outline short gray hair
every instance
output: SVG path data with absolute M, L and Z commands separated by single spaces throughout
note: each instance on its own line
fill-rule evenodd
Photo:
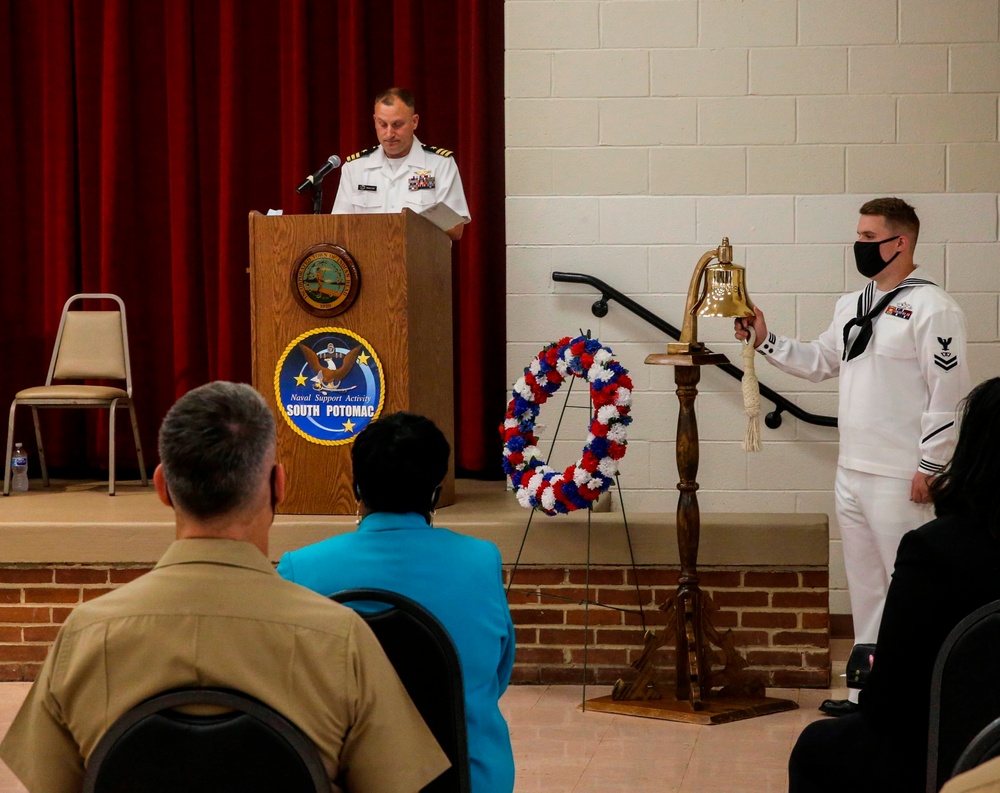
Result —
M 276 440 L 274 419 L 263 397 L 249 385 L 217 381 L 193 389 L 179 399 L 168 412 L 160 428 L 158 443 L 159 455 L 171 499 L 181 510 L 203 519 L 219 516 L 240 508 L 250 500 L 270 465 Z
M 415 111 L 415 96 L 411 91 L 405 88 L 393 86 L 383 91 L 376 96 L 375 105 L 382 104 L 392 106 L 398 98 L 410 111 Z

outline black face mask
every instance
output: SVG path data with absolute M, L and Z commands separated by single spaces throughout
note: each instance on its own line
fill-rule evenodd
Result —
M 883 260 L 880 253 L 880 245 L 886 242 L 898 239 L 901 235 L 897 235 L 880 241 L 872 241 L 868 242 L 858 241 L 854 242 L 854 252 L 857 268 L 860 274 L 867 278 L 874 278 L 900 254 L 899 250 L 887 261 Z

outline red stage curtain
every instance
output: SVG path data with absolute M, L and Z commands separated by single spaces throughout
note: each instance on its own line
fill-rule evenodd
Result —
M 250 380 L 247 216 L 250 209 L 308 213 L 311 201 L 293 188 L 333 152 L 343 157 L 375 143 L 371 101 L 379 89 L 398 83 L 417 93 L 421 140 L 456 150 L 474 221 L 455 248 L 457 465 L 466 472 L 496 471 L 496 433 L 504 384 L 504 280 L 502 20 L 501 0 L 398 0 L 377 4 L 354 0 L 0 0 L 0 142 L 6 166 L 0 170 L 2 265 L 0 269 L 0 405 L 6 406 L 18 389 L 43 382 L 63 302 L 76 291 L 113 292 L 123 297 L 127 306 L 135 390 L 147 460 L 155 457 L 155 433 L 161 418 L 177 396 L 210 379 Z M 63 468 L 98 468 L 106 465 L 106 418 L 73 411 L 47 414 L 43 423 L 50 465 Z M 18 420 L 18 438 L 33 448 L 28 412 Z M 135 458 L 122 422 L 121 460 L 126 468 Z M 324 209 L 331 207 L 338 176 L 327 181 Z

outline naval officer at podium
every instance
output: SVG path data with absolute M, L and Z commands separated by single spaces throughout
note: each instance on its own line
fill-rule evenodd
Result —
M 464 224 L 470 222 L 470 215 L 457 165 L 450 150 L 422 144 L 414 135 L 420 116 L 414 112 L 415 102 L 413 94 L 405 89 L 393 87 L 376 96 L 373 119 L 380 144 L 347 157 L 341 172 L 340 186 L 332 210 L 334 214 L 397 213 L 407 208 L 418 213 L 425 213 L 455 241 L 461 238 Z M 439 219 L 443 216 L 450 219 L 442 224 Z M 440 204 L 450 209 L 451 213 L 444 211 Z

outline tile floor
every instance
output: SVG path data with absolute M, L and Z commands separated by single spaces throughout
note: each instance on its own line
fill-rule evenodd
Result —
M 786 764 L 793 742 L 806 724 L 822 716 L 816 709 L 821 700 L 832 695 L 830 690 L 770 689 L 767 694 L 799 702 L 800 709 L 723 725 L 703 726 L 641 718 L 580 711 L 581 688 L 572 686 L 516 686 L 508 690 L 501 703 L 510 727 L 517 771 L 516 791 L 545 791 L 549 793 L 646 793 L 761 793 L 787 790 Z M 608 694 L 609 689 L 588 687 L 587 697 Z M 833 690 L 832 696 L 845 696 L 847 689 Z
M 579 686 L 511 686 L 500 703 L 510 726 L 517 770 L 516 793 L 543 791 L 550 793 L 756 793 L 787 790 L 786 761 L 797 735 L 806 724 L 823 716 L 815 709 L 824 698 L 846 696 L 846 689 L 770 689 L 767 694 L 799 702 L 800 709 L 723 725 L 702 726 L 641 718 L 579 711 L 582 691 Z M 0 734 L 4 734 L 31 684 L 0 682 Z M 25 789 L 4 765 L 0 762 L 0 793 L 25 793 Z M 833 642 L 834 670 L 841 669 L 850 645 L 845 640 Z M 609 694 L 608 688 L 587 687 L 587 698 Z

